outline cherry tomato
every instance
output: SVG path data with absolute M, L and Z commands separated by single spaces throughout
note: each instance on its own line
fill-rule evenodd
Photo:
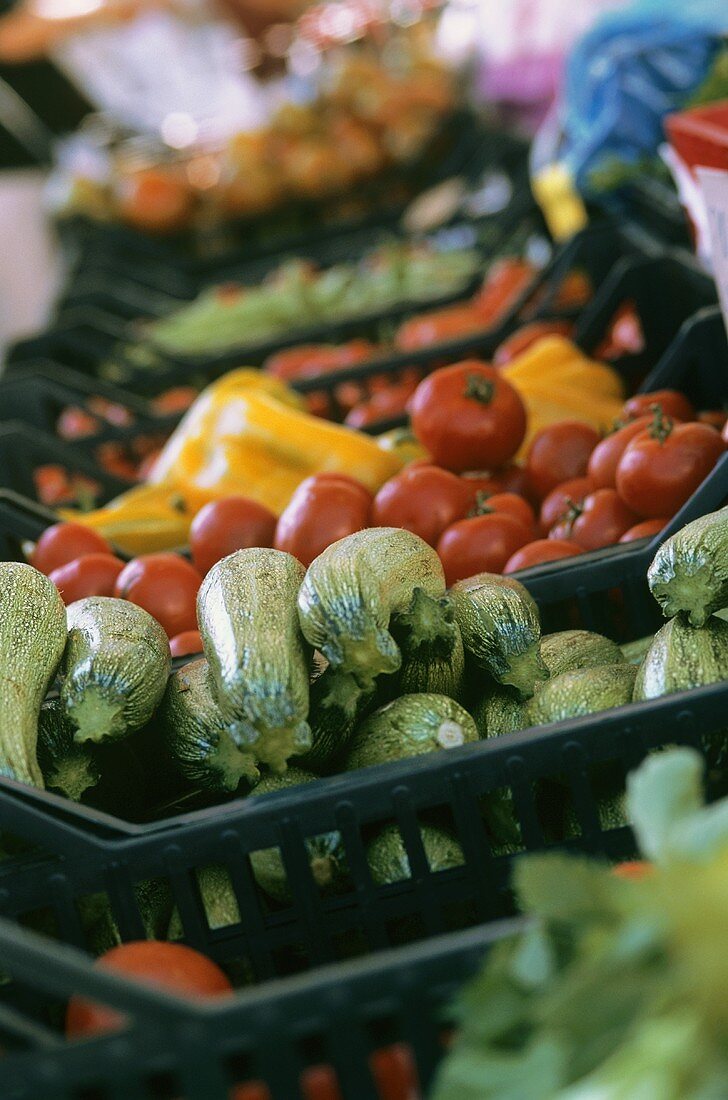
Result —
M 597 444 L 590 457 L 587 469 L 588 476 L 592 479 L 596 488 L 614 488 L 616 483 L 616 471 L 620 460 L 626 448 L 633 438 L 650 425 L 654 418 L 654 414 L 636 418 L 609 434 Z
M 696 418 L 699 422 L 707 424 L 715 428 L 719 431 L 722 431 L 728 421 L 728 412 L 719 410 L 705 410 L 698 413 Z
M 391 386 L 385 390 L 380 390 L 356 406 L 347 415 L 344 422 L 348 427 L 360 429 L 385 421 L 404 416 L 417 387 L 416 383 L 406 381 Z
M 168 389 L 149 402 L 153 415 L 160 417 L 169 416 L 186 412 L 199 396 L 199 392 L 192 386 L 179 386 Z
M 669 518 L 656 518 L 642 521 L 629 529 L 620 537 L 620 543 L 626 543 L 646 538 L 651 538 L 660 533 L 669 522 Z
M 544 337 L 552 335 L 570 336 L 573 331 L 573 323 L 566 321 L 535 321 L 520 327 L 516 332 L 501 343 L 494 354 L 493 361 L 494 365 L 501 367 L 511 362 L 526 351 Z
M 33 481 L 37 497 L 40 503 L 50 507 L 65 504 L 81 503 L 91 506 L 101 493 L 101 485 L 93 479 L 81 474 L 72 473 L 66 468 L 58 464 L 44 464 L 35 468 L 33 472 Z
M 198 654 L 203 652 L 202 638 L 199 630 L 190 630 L 177 635 L 170 640 L 170 649 L 172 658 L 178 658 Z
M 445 529 L 467 514 L 470 501 L 470 494 L 464 482 L 454 474 L 435 466 L 424 465 L 406 469 L 383 486 L 374 499 L 370 520 L 374 526 L 401 527 L 413 532 L 434 547 Z
M 420 1095 L 420 1089 L 415 1061 L 411 1047 L 403 1043 L 398 1043 L 374 1052 L 370 1058 L 370 1066 L 376 1087 L 378 1100 L 413 1100 Z
M 509 461 L 523 442 L 526 430 L 526 411 L 518 392 L 502 377 L 497 369 L 475 360 L 466 361 L 437 370 L 419 384 L 411 404 L 411 420 L 415 434 L 437 464 L 456 472 L 497 468 Z
M 124 562 L 108 553 L 91 553 L 59 567 L 48 575 L 58 589 L 66 605 L 90 596 L 113 596 L 117 579 L 125 566 Z
M 683 394 L 674 390 L 665 389 L 647 393 L 638 393 L 626 401 L 623 407 L 621 415 L 622 419 L 633 419 L 653 414 L 655 406 L 659 406 L 664 415 L 680 421 L 694 421 L 696 414 L 693 405 Z
M 574 542 L 560 539 L 541 539 L 530 543 L 523 547 L 511 556 L 505 566 L 503 572 L 507 574 L 549 562 L 575 556 L 583 553 L 582 548 Z
M 489 496 L 503 491 L 502 482 L 495 476 L 485 472 L 468 472 L 460 475 L 468 491 L 468 495 L 470 507 L 475 507 L 480 496 L 485 495 Z
M 573 517 L 560 522 L 553 527 L 550 537 L 572 541 L 588 551 L 597 549 L 617 543 L 625 532 L 634 525 L 638 518 L 613 489 L 598 489 L 585 498 L 580 508 L 576 509 Z
M 128 177 L 121 183 L 119 198 L 119 213 L 122 219 L 137 229 L 148 232 L 172 232 L 185 226 L 191 216 L 194 200 L 191 192 L 181 176 L 156 169 L 148 169 Z
M 484 572 L 500 573 L 513 554 L 532 539 L 533 531 L 511 515 L 493 513 L 459 521 L 445 531 L 438 542 L 437 550 L 444 567 L 447 584 L 452 586 L 456 581 Z
M 526 465 L 531 486 L 539 500 L 543 500 L 552 490 L 566 481 L 586 475 L 589 457 L 600 440 L 600 435 L 593 427 L 578 421 L 563 421 L 544 428 L 536 434 L 529 448 Z
M 101 427 L 100 422 L 83 408 L 76 406 L 67 406 L 61 413 L 56 424 L 56 432 L 63 440 L 74 441 L 90 437 L 98 433 Z
M 38 541 L 30 558 L 30 564 L 46 575 L 56 569 L 85 555 L 94 554 L 111 555 L 111 546 L 102 536 L 92 529 L 77 523 L 60 523 L 47 528 Z
M 189 543 L 194 565 L 203 577 L 218 561 L 238 550 L 253 547 L 272 547 L 277 521 L 276 516 L 263 505 L 243 497 L 227 497 L 207 504 L 195 516 L 190 529 Z
M 616 483 L 620 496 L 640 517 L 651 518 L 674 515 L 699 486 L 725 451 L 725 443 L 718 432 L 707 424 L 691 423 L 674 426 L 668 418 L 657 417 L 654 425 L 634 438 L 624 452 L 617 470 Z
M 99 969 L 122 975 L 140 983 L 160 988 L 178 995 L 189 996 L 194 1000 L 232 995 L 232 985 L 222 970 L 210 959 L 185 945 L 150 940 L 124 943 L 113 948 L 100 957 L 94 965 Z M 75 996 L 70 999 L 66 1014 L 65 1029 L 67 1037 L 75 1039 L 117 1030 L 124 1024 L 124 1018 L 119 1013 L 105 1006 Z
M 413 351 L 452 341 L 485 330 L 488 326 L 480 311 L 472 304 L 449 306 L 441 310 L 416 316 L 403 322 L 397 331 L 395 338 L 395 346 L 402 351 Z
M 536 524 L 536 519 L 534 511 L 528 502 L 518 494 L 506 492 L 507 493 L 497 493 L 486 497 L 482 495 L 476 505 L 477 514 L 488 514 L 497 513 L 510 515 L 531 529 L 532 534 L 535 534 Z
M 539 504 L 531 487 L 526 467 L 514 462 L 512 462 L 494 471 L 493 476 L 500 484 L 502 492 L 516 493 L 522 496 L 532 504 Z
M 145 609 L 158 620 L 170 638 L 197 628 L 196 599 L 202 578 L 198 572 L 188 561 L 173 553 L 157 553 L 138 557 L 128 563 L 118 578 L 114 593 L 116 597 L 129 600 Z
M 552 527 L 568 514 L 571 504 L 581 506 L 585 498 L 597 487 L 590 477 L 579 477 L 567 481 L 553 489 L 545 499 L 542 504 L 539 517 L 541 530 L 544 535 L 548 534 Z
M 529 287 L 537 274 L 537 270 L 530 262 L 513 257 L 507 257 L 492 264 L 481 288 L 472 303 L 488 326 L 492 327 L 503 319 Z
M 278 521 L 274 542 L 275 548 L 292 554 L 307 567 L 327 547 L 340 539 L 369 526 L 372 498 L 363 486 L 354 486 L 342 478 L 336 479 L 315 475 L 301 483 Z

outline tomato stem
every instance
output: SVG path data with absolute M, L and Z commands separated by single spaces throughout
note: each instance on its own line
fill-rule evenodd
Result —
M 655 439 L 662 445 L 672 432 L 674 425 L 673 421 L 670 417 L 665 415 L 661 405 L 657 404 L 649 406 L 654 415 L 654 419 L 649 429 L 650 436 Z
M 489 506 L 487 502 L 492 494 L 479 489 L 476 493 L 475 503 L 468 514 L 468 518 L 474 518 L 480 516 L 494 513 L 495 509 Z
M 476 374 L 471 374 L 466 377 L 466 387 L 464 395 L 466 398 L 475 400 L 485 405 L 490 404 L 493 398 L 495 389 L 494 383 L 488 379 Z

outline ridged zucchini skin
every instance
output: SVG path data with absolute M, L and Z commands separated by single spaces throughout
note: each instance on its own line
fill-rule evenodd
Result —
M 679 614 L 658 631 L 639 669 L 634 690 L 634 701 L 650 699 L 710 684 L 728 680 L 728 622 L 714 616 L 699 627 L 691 626 L 686 614 Z
M 412 650 L 422 644 L 430 654 L 436 649 L 441 635 L 445 654 L 452 648 L 452 611 L 446 599 L 443 568 L 435 551 L 416 535 L 398 528 L 371 528 L 344 538 L 326 549 L 310 566 L 300 592 L 298 604 L 301 628 L 308 641 L 323 654 L 333 666 L 351 672 L 365 688 L 370 686 L 378 675 L 397 672 L 401 664 L 400 649 L 390 630 L 390 620 L 399 615 Z
M 215 694 L 224 720 L 230 725 L 238 745 L 280 774 L 285 771 L 289 758 L 311 748 L 311 732 L 307 720 L 309 705 L 309 650 L 299 628 L 297 608 L 298 592 L 306 570 L 293 556 L 276 550 L 255 548 L 238 551 L 218 563 L 208 573 L 198 595 L 198 617 L 204 652 L 210 667 Z
M 74 740 L 75 728 L 65 714 L 58 698 L 44 702 L 40 715 L 38 743 L 37 748 L 38 760 L 47 788 L 61 794 L 74 801 L 80 801 L 85 791 L 96 786 L 101 778 L 101 770 L 90 744 L 77 745 Z
M 378 834 L 367 844 L 367 860 L 374 885 L 382 886 L 409 879 L 412 875 L 408 854 L 400 831 L 395 824 L 384 826 Z M 461 846 L 456 839 L 440 827 L 425 823 L 420 826 L 420 835 L 430 871 L 434 873 L 465 865 L 465 856 Z
M 624 657 L 619 645 L 602 635 L 584 630 L 567 630 L 544 636 L 541 641 L 540 654 L 551 678 L 566 672 L 578 671 L 584 669 L 624 663 Z
M 2 562 L 0 566 L 0 775 L 41 788 L 45 785 L 37 759 L 38 722 L 42 703 L 59 667 L 66 643 L 66 610 L 55 584 L 31 566 L 13 562 Z
M 528 705 L 527 716 L 529 724 L 538 725 L 558 722 L 595 713 L 631 703 L 637 670 L 633 665 L 617 664 L 564 673 L 552 679 L 540 689 Z
M 115 919 L 108 895 L 101 893 L 81 897 L 78 902 L 79 913 L 91 952 L 98 957 L 122 942 L 122 937 Z M 166 937 L 173 905 L 172 893 L 168 883 L 162 879 L 142 880 L 134 885 L 134 890 L 146 937 L 150 939 L 162 939 Z
M 728 507 L 693 521 L 667 540 L 658 550 L 648 570 L 648 582 L 653 595 L 660 605 L 666 617 L 672 618 L 680 612 L 687 613 L 691 626 L 703 626 L 712 614 L 728 606 Z
M 346 762 L 347 771 L 456 747 L 478 740 L 478 731 L 472 716 L 458 703 L 447 696 L 429 693 L 421 693 L 402 697 L 375 711 L 359 728 L 354 736 Z
M 198 659 L 174 672 L 170 677 L 158 715 L 167 752 L 181 774 L 195 786 L 216 791 L 236 791 L 243 780 L 254 782 L 261 776 L 252 752 L 240 750 L 233 736 L 230 726 L 224 719 L 213 693 L 209 667 L 206 659 Z
M 127 601 L 105 597 L 89 597 L 68 606 L 68 640 L 62 664 L 60 697 L 63 710 L 74 726 L 76 743 L 118 740 L 141 728 L 150 720 L 164 693 L 171 668 L 171 659 L 168 639 L 161 625 L 145 610 Z
M 330 666 L 310 685 L 309 723 L 312 737 L 311 749 L 293 760 L 297 767 L 322 775 L 329 774 L 336 770 L 346 753 L 353 733 L 372 706 L 376 693 L 373 689 L 362 689 L 352 675 Z
M 224 865 L 215 864 L 203 867 L 196 871 L 197 883 L 209 928 L 215 930 L 241 923 L 241 915 L 228 870 Z M 175 905 L 169 924 L 167 938 L 171 940 L 181 940 L 184 936 L 184 931 L 179 911 Z
M 527 724 L 527 705 L 514 689 L 493 684 L 474 708 L 474 716 L 480 737 L 484 739 L 503 735 L 523 729 Z
M 466 651 L 474 657 L 479 666 L 491 674 L 498 682 L 515 687 L 523 698 L 530 698 L 538 682 L 548 678 L 548 672 L 540 655 L 539 646 L 541 636 L 539 615 L 536 603 L 522 584 L 511 578 L 493 574 L 484 573 L 456 583 L 451 590 L 455 608 L 455 617 L 461 631 Z
M 348 884 L 349 876 L 345 850 L 341 836 L 338 830 L 308 838 L 306 844 L 312 876 L 319 889 L 326 894 L 336 893 Z M 261 889 L 272 899 L 282 904 L 289 904 L 292 897 L 281 852 L 276 846 L 251 853 L 249 857 L 254 877 Z M 317 780 L 317 776 L 298 768 L 290 767 L 284 776 L 266 776 L 251 792 L 251 797 L 272 793 Z
M 458 701 L 463 699 L 465 688 L 465 652 L 461 634 L 458 625 L 454 623 L 454 638 L 451 653 L 447 656 L 421 656 L 416 653 L 410 653 L 407 647 L 402 648 L 403 661 L 398 677 L 398 689 L 401 694 L 432 693 L 448 696 Z

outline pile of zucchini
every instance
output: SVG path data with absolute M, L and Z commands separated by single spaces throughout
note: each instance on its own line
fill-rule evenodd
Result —
M 728 679 L 728 623 L 714 613 L 728 606 L 728 511 L 727 507 L 686 527 L 661 547 L 648 573 L 651 590 L 670 619 L 654 638 L 622 649 L 610 639 L 587 631 L 569 630 L 542 637 L 537 606 L 525 588 L 511 577 L 482 574 L 447 589 L 437 553 L 415 535 L 396 528 L 368 529 L 330 546 L 306 571 L 293 556 L 271 549 L 244 549 L 219 562 L 208 574 L 197 599 L 204 656 L 171 673 L 168 641 L 159 624 L 140 607 L 115 599 L 89 598 L 65 608 L 52 582 L 27 565 L 0 564 L 0 773 L 80 800 L 103 776 L 102 746 L 132 738 L 153 752 L 157 770 L 173 772 L 189 792 L 264 794 L 312 781 L 317 777 L 442 750 Z M 322 890 L 336 890 L 348 877 L 340 836 L 333 832 L 308 843 L 312 872 Z M 388 827 L 370 838 L 370 867 L 377 883 L 408 875 L 407 852 L 397 830 Z M 423 847 L 433 871 L 465 861 L 455 839 L 436 821 L 422 828 Z M 270 898 L 284 903 L 290 896 L 279 850 L 271 848 L 251 859 L 257 880 Z M 510 851 L 519 827 L 510 805 L 490 806 L 486 823 L 496 850 Z M 599 794 L 606 808 L 618 801 L 620 790 L 606 779 Z M 724 746 L 710 745 L 714 760 L 722 767 Z M 569 835 L 569 822 L 563 818 L 559 835 Z

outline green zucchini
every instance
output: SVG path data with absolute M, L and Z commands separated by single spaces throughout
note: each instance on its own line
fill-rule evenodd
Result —
M 622 661 L 637 666 L 641 665 L 653 641 L 653 635 L 650 635 L 621 645 Z
M 63 710 L 57 698 L 44 703 L 40 714 L 37 752 L 46 787 L 76 802 L 80 801 L 87 790 L 97 785 L 101 777 L 101 769 L 90 744 L 77 745 L 74 740 L 75 729 Z
M 616 643 L 602 635 L 584 630 L 567 630 L 544 636 L 541 641 L 540 654 L 551 678 L 555 677 L 565 672 L 577 671 L 584 669 L 624 663 L 624 657 L 620 648 Z
M 352 673 L 364 687 L 370 687 L 378 675 L 397 672 L 401 664 L 400 648 L 389 629 L 398 621 L 411 653 L 419 652 L 420 656 L 449 655 L 454 643 L 452 607 L 446 598 L 443 567 L 435 551 L 417 536 L 403 529 L 389 528 L 372 528 L 353 534 L 329 546 L 310 566 L 299 595 L 299 612 L 302 631 L 309 642 L 322 653 L 333 666 Z
M 524 586 L 513 578 L 483 573 L 471 578 L 457 582 L 451 590 L 455 608 L 455 617 L 461 631 L 466 651 L 472 655 L 478 664 L 500 682 L 514 687 L 523 698 L 530 698 L 538 682 L 548 678 L 548 671 L 540 655 L 539 648 L 541 634 L 538 607 Z
M 42 788 L 43 778 L 37 759 L 38 724 L 42 702 L 61 662 L 66 642 L 66 611 L 56 586 L 46 577 L 30 566 L 13 562 L 2 562 L 0 566 L 0 775 Z
M 624 789 L 615 789 L 612 793 L 599 795 L 596 799 L 597 813 L 600 829 L 604 832 L 625 827 L 629 824 L 627 813 L 626 796 Z M 581 828 L 573 805 L 569 804 L 565 815 L 564 828 L 564 839 L 572 839 L 581 835 Z
M 170 678 L 158 715 L 167 751 L 180 773 L 196 787 L 218 791 L 236 791 L 244 778 L 253 782 L 261 776 L 249 747 L 239 748 L 213 694 L 208 662 L 200 658 L 174 672 Z
M 349 874 L 343 842 L 339 831 L 332 831 L 306 839 L 305 843 L 313 879 L 323 894 L 339 893 L 349 883 Z M 252 852 L 249 857 L 254 877 L 257 883 L 270 898 L 282 904 L 289 904 L 292 897 L 281 852 L 277 846 Z M 251 792 L 251 797 L 274 793 L 316 780 L 318 776 L 295 767 L 289 767 L 285 775 L 265 777 Z
M 679 614 L 658 630 L 639 670 L 634 690 L 635 701 L 650 699 L 722 681 L 728 679 L 728 622 L 714 616 L 699 627 L 690 626 L 687 614 Z
M 401 697 L 374 712 L 359 728 L 354 736 L 346 762 L 347 770 L 370 766 L 461 746 L 478 739 L 478 732 L 472 716 L 454 700 L 443 695 L 421 693 Z
M 692 626 L 701 627 L 713 613 L 728 606 L 728 505 L 722 509 L 693 521 L 667 540 L 658 550 L 648 570 L 648 582 L 653 595 L 660 605 L 666 617 L 672 618 L 680 612 L 685 612 Z
M 444 656 L 422 656 L 409 652 L 409 647 L 403 646 L 402 651 L 403 662 L 398 677 L 398 689 L 401 694 L 434 693 L 448 696 L 458 701 L 463 698 L 465 686 L 465 653 L 461 634 L 457 624 L 453 624 L 455 631 L 451 654 Z
M 618 664 L 563 673 L 552 679 L 542 687 L 528 705 L 527 716 L 530 724 L 536 725 L 553 723 L 591 714 L 625 705 L 631 702 L 637 670 L 635 666 L 626 664 Z
M 122 937 L 115 919 L 108 895 L 104 893 L 82 896 L 78 901 L 79 914 L 92 954 L 99 956 L 122 942 Z M 133 886 L 146 937 L 150 939 L 166 939 L 173 905 L 172 893 L 168 882 L 163 879 L 141 880 Z
M 228 723 L 240 748 L 247 747 L 257 760 L 279 773 L 285 771 L 288 759 L 311 748 L 311 732 L 307 720 L 309 705 L 309 653 L 299 627 L 296 601 L 305 570 L 293 556 L 276 550 L 255 548 L 238 551 L 218 563 L 209 571 L 198 594 L 198 616 L 204 652 L 209 664 L 215 694 L 224 720 Z
M 241 915 L 228 870 L 223 864 L 207 865 L 195 872 L 197 884 L 209 929 L 213 931 L 241 923 Z M 184 938 L 184 930 L 179 912 L 175 905 L 170 919 L 166 939 L 179 940 Z
M 362 689 L 351 674 L 328 666 L 310 686 L 309 722 L 312 738 L 311 748 L 299 757 L 294 758 L 295 764 L 300 768 L 320 774 L 327 774 L 335 770 L 346 751 L 355 729 L 363 719 L 371 705 L 375 695 L 374 689 Z
M 169 643 L 163 628 L 147 611 L 127 601 L 104 597 L 88 597 L 68 606 L 68 640 L 61 670 L 62 679 L 60 698 L 65 713 L 74 726 L 76 743 L 118 740 L 143 727 L 151 718 L 164 693 L 171 667 Z
M 523 729 L 527 724 L 527 705 L 514 689 L 493 684 L 474 708 L 474 717 L 481 738 L 497 737 Z
M 392 824 L 384 826 L 378 834 L 367 845 L 367 860 L 373 881 L 379 887 L 411 878 L 412 874 L 408 854 L 398 826 Z M 462 848 L 455 838 L 438 826 L 423 823 L 420 827 L 420 835 L 430 871 L 435 873 L 464 865 L 465 857 Z

